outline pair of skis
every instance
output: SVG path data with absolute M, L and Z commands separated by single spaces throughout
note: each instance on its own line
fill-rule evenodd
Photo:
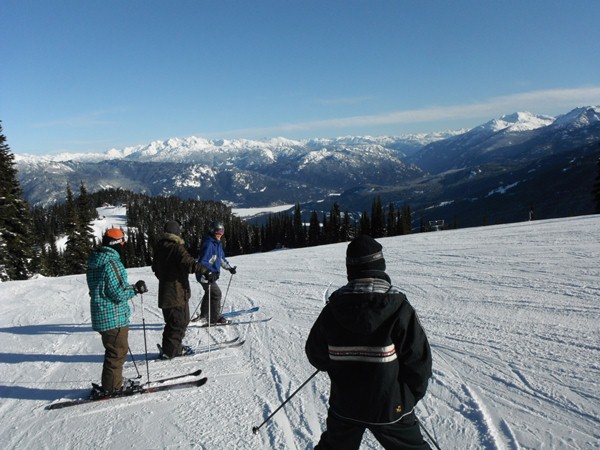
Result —
M 190 381 L 176 381 L 180 379 L 190 377 L 197 377 L 201 375 L 202 369 L 184 374 L 169 377 L 153 381 L 151 385 L 147 386 L 144 385 L 126 389 L 115 394 L 105 396 L 96 398 L 92 397 L 61 401 L 49 404 L 44 408 L 48 410 L 60 409 L 68 407 L 126 397 L 137 395 L 143 395 L 157 392 L 203 386 L 207 382 L 207 378 L 205 377 Z M 169 383 L 173 381 L 177 382 Z
M 149 359 L 150 362 L 159 362 L 164 361 L 179 360 L 182 358 L 192 358 L 197 355 L 205 353 L 212 352 L 229 348 L 241 347 L 245 343 L 245 339 L 242 339 L 238 336 L 235 338 L 223 341 L 216 342 L 209 345 L 204 345 L 200 347 L 192 348 L 193 353 L 178 356 L 170 358 L 164 357 L 164 353 L 161 345 L 157 343 L 156 345 L 159 353 L 156 357 Z
M 157 392 L 203 386 L 207 382 L 207 378 L 205 377 L 190 381 L 177 381 L 180 379 L 190 377 L 197 377 L 201 375 L 202 369 L 183 374 L 152 381 L 150 385 L 143 385 L 123 390 L 118 393 L 96 398 L 91 397 L 60 401 L 52 403 L 46 406 L 45 409 L 50 410 L 60 409 L 68 407 L 137 395 L 143 395 Z M 230 340 L 219 342 L 209 346 L 205 346 L 195 349 L 195 354 L 200 354 L 228 348 L 240 347 L 246 341 L 237 337 Z M 247 309 L 227 312 L 222 315 L 228 318 L 255 312 L 259 310 L 259 306 Z M 271 318 L 255 320 L 231 322 L 225 325 L 237 325 L 245 323 L 262 322 L 270 320 Z M 194 321 L 199 320 L 199 316 L 191 320 Z
M 210 324 L 210 328 L 211 327 L 236 326 L 248 324 L 257 323 L 267 322 L 271 320 L 273 318 L 269 317 L 268 318 L 258 319 L 244 320 L 240 320 L 230 321 L 226 323 L 222 323 Z M 205 323 L 201 325 L 198 327 L 205 328 L 209 327 L 209 324 Z
M 46 406 L 45 409 L 50 410 L 59 409 L 74 406 L 136 395 L 142 395 L 164 391 L 203 386 L 207 382 L 207 378 L 205 377 L 190 381 L 176 381 L 180 379 L 190 377 L 199 377 L 203 371 L 200 369 L 195 371 L 179 375 L 164 378 L 152 381 L 151 385 L 147 386 L 144 385 L 125 390 L 116 394 L 98 398 L 94 398 L 90 397 L 56 402 Z M 237 336 L 236 338 L 209 346 L 202 347 L 196 350 L 195 354 L 199 354 L 216 351 L 221 349 L 238 347 L 244 344 L 245 340 L 241 340 Z
M 225 323 L 220 323 L 208 324 L 207 322 L 200 325 L 199 326 L 203 328 L 209 327 L 235 326 L 256 323 L 268 322 L 272 319 L 271 317 L 259 319 L 239 320 L 228 320 L 232 318 L 236 318 L 241 315 L 250 314 L 258 311 L 259 307 L 257 306 L 252 308 L 246 309 L 227 312 L 221 315 L 229 321 Z M 196 316 L 190 321 L 197 322 L 200 320 L 200 316 Z
M 224 341 L 214 343 L 210 345 L 207 345 L 193 349 L 193 353 L 188 355 L 183 355 L 174 357 L 178 359 L 184 357 L 192 357 L 199 354 L 215 351 L 228 348 L 240 347 L 245 343 L 245 339 L 241 339 L 239 336 L 232 339 Z M 159 356 L 156 360 L 164 361 L 168 361 L 175 358 L 162 358 L 163 351 L 161 346 L 157 343 L 157 347 L 159 351 Z
M 215 343 L 210 345 L 206 345 L 198 348 L 195 351 L 196 354 L 201 354 L 220 350 L 229 348 L 233 348 L 242 346 L 245 342 L 245 340 L 238 337 L 229 340 Z

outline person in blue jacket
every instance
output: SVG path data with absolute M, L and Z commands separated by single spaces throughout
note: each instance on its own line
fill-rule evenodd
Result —
M 148 292 L 144 280 L 139 280 L 133 285 L 129 284 L 127 274 L 121 259 L 124 252 L 125 238 L 123 232 L 117 228 L 111 228 L 104 233 L 101 246 L 97 247 L 88 257 L 86 277 L 89 290 L 92 328 L 100 333 L 105 351 L 101 385 L 103 389 L 103 395 L 111 395 L 126 387 L 123 383 L 122 371 L 128 350 L 128 328 L 130 316 L 130 309 L 128 301 L 136 295 Z
M 209 224 L 209 229 L 208 233 L 202 240 L 200 254 L 198 261 L 208 272 L 201 275 L 197 273 L 197 279 L 201 284 L 205 292 L 201 302 L 200 317 L 208 320 L 210 324 L 225 324 L 230 322 L 221 315 L 221 303 L 222 293 L 217 283 L 220 273 L 221 268 L 229 271 L 232 275 L 236 273 L 236 267 L 232 266 L 226 258 L 221 240 L 225 232 L 223 222 L 214 221 Z M 210 308 L 209 305 L 209 295 L 210 297 Z

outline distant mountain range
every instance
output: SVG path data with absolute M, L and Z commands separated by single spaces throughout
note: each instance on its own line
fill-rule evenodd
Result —
M 357 213 L 370 209 L 374 196 L 379 195 L 384 204 L 410 205 L 416 219 L 441 219 L 463 226 L 524 220 L 531 206 L 538 216 L 546 218 L 594 212 L 591 191 L 597 172 L 596 162 L 600 154 L 600 106 L 589 106 L 575 109 L 556 118 L 519 112 L 496 119 L 469 130 L 402 136 L 369 137 L 355 136 L 332 139 L 294 140 L 279 138 L 264 140 L 207 140 L 195 137 L 171 139 L 123 149 L 113 149 L 101 154 L 65 154 L 50 156 L 15 155 L 18 177 L 28 201 L 34 205 L 64 201 L 67 181 L 75 190 L 82 179 L 90 192 L 110 187 L 118 187 L 152 195 L 174 195 L 184 198 L 221 201 L 235 207 L 257 207 L 300 203 L 306 216 L 312 211 L 329 211 L 333 202 L 338 202 L 342 210 Z

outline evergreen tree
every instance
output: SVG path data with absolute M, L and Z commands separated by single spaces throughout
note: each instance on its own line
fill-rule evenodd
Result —
M 343 216 L 341 229 L 340 236 L 340 242 L 346 242 L 352 240 L 355 236 L 354 230 L 350 221 L 350 215 L 348 211 L 345 211 Z
M 362 214 L 360 220 L 359 228 L 359 232 L 360 234 L 371 235 L 371 222 L 368 215 L 367 211 L 365 209 Z
M 324 211 L 322 221 L 321 237 L 319 243 L 320 244 L 324 244 L 329 243 L 328 238 L 330 234 L 330 227 L 329 222 L 327 219 L 327 215 Z
M 126 268 L 134 267 L 138 266 L 136 265 L 135 240 L 135 233 L 127 233 L 126 236 L 124 254 L 124 259 L 123 263 Z
M 67 184 L 66 214 L 65 225 L 65 231 L 67 236 L 67 240 L 64 255 L 66 274 L 82 274 L 86 272 L 88 255 L 92 249 L 93 242 L 91 233 L 86 232 L 90 223 L 82 223 L 89 215 L 85 213 L 81 214 L 77 203 L 74 199 L 70 185 Z
M 296 247 L 304 247 L 306 244 L 306 233 L 301 214 L 300 204 L 296 203 L 294 210 L 293 231 L 293 237 L 294 243 Z
M 44 269 L 43 275 L 48 276 L 55 277 L 63 275 L 65 272 L 64 261 L 62 255 L 58 250 L 55 240 L 54 240 L 49 244 L 49 248 L 46 252 L 46 260 L 43 265 Z
M 308 244 L 311 246 L 316 246 L 320 243 L 321 230 L 321 226 L 319 221 L 317 212 L 313 210 L 310 216 L 308 234 Z
M 340 235 L 341 223 L 341 219 L 340 208 L 337 200 L 334 204 L 330 213 L 329 230 L 328 242 L 336 243 L 341 241 Z
M 92 203 L 91 199 L 88 194 L 87 189 L 81 180 L 80 185 L 79 196 L 76 202 L 77 209 L 80 222 L 82 226 L 82 230 L 85 229 L 87 230 L 92 237 L 93 235 L 93 230 L 91 226 L 91 221 L 97 218 L 97 213 L 95 208 Z
M 401 212 L 401 227 L 400 234 L 405 235 L 411 233 L 412 229 L 412 213 L 409 205 L 403 205 Z
M 29 206 L 23 197 L 23 193 L 16 175 L 17 171 L 14 166 L 14 156 L 11 152 L 3 133 L 2 126 L 0 121 L 0 281 L 27 279 L 31 274 L 31 267 L 34 256 L 32 237 L 33 224 Z
M 378 195 L 374 200 L 372 205 L 371 224 L 371 236 L 374 238 L 379 238 L 385 236 L 385 216 L 380 197 Z
M 86 255 L 86 265 L 87 263 L 87 256 L 91 250 L 95 243 L 94 231 L 91 224 L 93 220 L 97 218 L 97 214 L 96 210 L 93 206 L 87 192 L 87 189 L 82 181 L 80 184 L 80 194 L 76 202 L 79 233 L 79 238 L 81 241 L 82 251 L 84 251 Z
M 390 203 L 387 216 L 387 226 L 386 224 L 387 232 L 387 236 L 393 236 L 397 234 L 396 218 L 396 214 L 394 204 Z

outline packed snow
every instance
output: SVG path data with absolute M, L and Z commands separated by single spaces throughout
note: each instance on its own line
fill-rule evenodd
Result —
M 126 237 L 128 232 L 127 223 L 127 210 L 125 206 L 105 206 L 103 207 L 97 208 L 98 217 L 90 224 L 93 235 L 95 236 L 98 243 L 101 241 L 101 238 L 105 231 L 110 228 L 119 228 L 123 230 Z M 65 250 L 67 242 L 67 236 L 63 235 L 57 239 L 57 248 L 62 251 Z
M 225 311 L 259 305 L 260 310 L 242 320 L 273 317 L 271 321 L 208 329 L 191 324 L 184 343 L 197 347 L 240 336 L 245 340 L 244 346 L 167 361 L 154 361 L 164 325 L 156 296 L 158 284 L 149 267 L 128 270 L 130 283 L 144 278 L 150 292 L 133 300 L 130 346 L 136 365 L 128 358 L 123 375 L 152 380 L 201 368 L 208 381 L 203 387 L 133 396 L 58 410 L 45 410 L 47 405 L 57 400 L 87 396 L 91 382 L 99 382 L 103 357 L 100 335 L 91 329 L 88 294 L 84 275 L 0 283 L 0 447 L 4 449 L 130 449 L 310 449 L 317 443 L 325 424 L 329 385 L 327 374 L 319 373 L 253 435 L 251 427 L 258 426 L 315 372 L 304 355 L 304 343 L 328 293 L 346 282 L 344 260 L 346 244 L 238 256 L 229 259 L 238 267 L 237 275 L 223 274 L 219 282 L 225 296 Z M 600 448 L 600 220 L 599 215 L 426 233 L 381 239 L 390 276 L 416 309 L 432 344 L 434 372 L 427 395 L 417 408 L 420 421 L 442 449 L 589 449 Z M 192 278 L 191 310 L 198 306 L 202 289 Z M 380 448 L 368 431 L 362 445 L 363 450 Z
M 250 208 L 233 208 L 232 211 L 233 214 L 239 217 L 248 219 L 261 214 L 270 213 L 274 214 L 292 209 L 295 206 L 292 204 L 282 204 L 284 205 L 270 206 L 272 207 Z

